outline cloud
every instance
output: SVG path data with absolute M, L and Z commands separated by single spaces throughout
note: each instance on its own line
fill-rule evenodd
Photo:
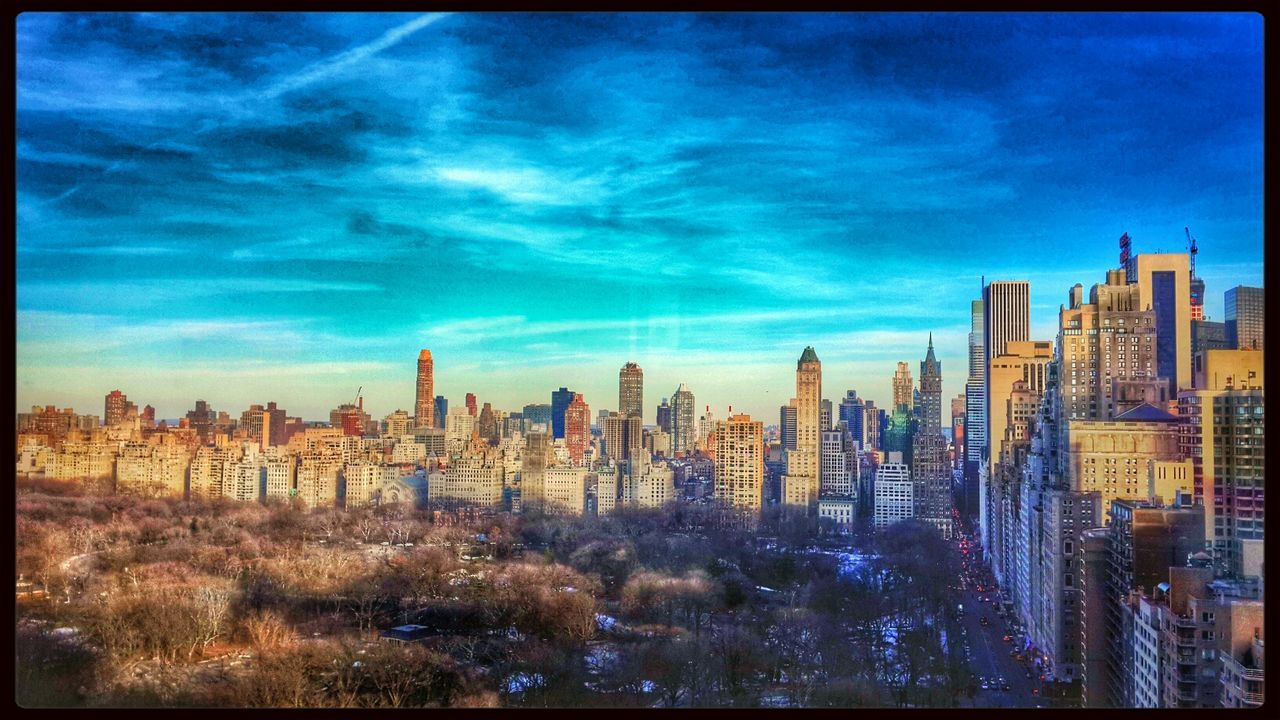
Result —
M 448 16 L 448 13 L 433 13 L 420 16 L 388 31 L 374 41 L 348 50 L 338 55 L 315 64 L 297 73 L 280 80 L 256 95 L 263 98 L 271 98 L 303 88 L 311 84 L 337 74 L 377 53 L 392 47 L 418 31 Z

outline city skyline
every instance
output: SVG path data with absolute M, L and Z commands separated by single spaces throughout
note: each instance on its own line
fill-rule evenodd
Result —
M 683 382 L 721 418 L 731 406 L 769 424 L 794 391 L 790 363 L 809 344 L 822 356 L 828 400 L 852 389 L 888 408 L 893 367 L 923 359 L 929 332 L 943 367 L 966 367 L 969 302 L 981 294 L 980 279 L 1031 281 L 1031 339 L 1051 339 L 1070 286 L 1097 284 L 1117 261 L 1116 238 L 1128 231 L 1137 253 L 1184 251 L 1184 225 L 1197 235 L 1209 317 L 1223 321 L 1226 289 L 1261 285 L 1261 18 L 1253 14 L 1150 15 L 303 15 L 191 15 L 25 14 L 18 19 L 17 404 L 93 409 L 116 387 L 165 418 L 181 417 L 199 398 L 228 413 L 274 400 L 295 416 L 320 420 L 362 386 L 371 415 L 414 409 L 414 355 L 432 349 L 436 393 L 458 402 L 468 391 L 504 410 L 547 401 L 555 388 L 570 385 L 593 408 L 614 409 L 618 367 L 631 360 L 645 369 L 645 415 Z M 963 371 L 943 377 L 943 398 L 963 392 Z

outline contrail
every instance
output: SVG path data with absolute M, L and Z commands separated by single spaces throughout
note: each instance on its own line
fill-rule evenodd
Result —
M 431 13 L 414 19 L 385 33 L 377 39 L 365 45 L 351 49 L 329 59 L 319 62 L 291 77 L 286 78 L 263 91 L 253 94 L 265 98 L 273 98 L 285 93 L 299 88 L 337 72 L 350 65 L 397 44 L 409 36 L 445 17 L 451 13 Z
M 331 58 L 319 62 L 290 77 L 285 78 L 264 90 L 248 93 L 240 100 L 270 99 L 312 83 L 397 44 L 409 36 L 453 13 L 433 13 L 420 16 L 388 31 L 372 42 L 343 52 Z M 65 192 L 41 204 L 48 205 L 56 204 L 75 194 L 84 183 L 78 183 Z M 102 176 L 110 175 L 128 162 L 130 158 L 123 158 L 114 162 L 102 171 Z M 215 122 L 195 131 L 196 136 L 215 129 L 219 125 Z M 147 145 L 144 149 L 151 150 L 173 139 L 166 138 Z

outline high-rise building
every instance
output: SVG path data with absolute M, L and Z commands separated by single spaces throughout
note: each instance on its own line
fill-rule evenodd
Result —
M 477 429 L 481 438 L 487 441 L 492 445 L 497 445 L 500 439 L 499 425 L 496 413 L 492 407 L 491 403 L 485 402 L 478 416 Z
M 360 437 L 364 435 L 370 426 L 371 416 L 363 410 L 363 402 L 362 397 L 357 399 L 357 404 L 351 404 L 345 403 L 330 412 L 330 426 L 341 429 L 345 435 Z
M 983 315 L 983 386 L 985 394 L 980 433 L 988 478 L 992 476 L 991 469 L 999 440 L 991 427 L 993 413 L 998 410 L 991 405 L 991 384 L 990 373 L 992 360 L 1006 353 L 1009 341 L 1025 341 L 1029 339 L 1030 329 L 1030 286 L 1028 281 L 993 281 L 983 287 L 982 307 Z M 987 498 L 981 495 L 990 488 L 979 487 L 979 504 L 980 524 L 989 529 L 988 519 L 981 517 L 987 506 Z M 983 534 L 984 542 L 989 536 L 985 528 Z M 976 428 L 970 427 L 971 435 Z
M 551 428 L 552 406 L 548 404 L 530 404 L 523 406 L 522 413 L 526 425 L 532 432 L 533 426 L 540 425 L 544 427 L 544 431 L 550 432 Z
M 406 435 L 412 435 L 414 419 L 405 411 L 398 409 L 384 418 L 385 429 L 384 435 L 398 439 Z M 431 413 L 434 414 L 434 407 L 432 404 Z
M 833 408 L 830 399 L 823 399 L 820 401 L 819 424 L 819 431 L 824 432 L 832 429 L 833 425 Z
M 893 409 L 904 408 L 909 413 L 913 411 L 914 389 L 913 380 L 907 362 L 898 362 L 892 382 Z
M 1159 405 L 1168 401 L 1167 382 L 1157 378 L 1157 339 L 1155 313 L 1147 308 L 1139 285 L 1126 283 L 1123 270 L 1109 270 L 1104 284 L 1096 284 L 1091 288 L 1088 303 L 1084 304 L 1082 288 L 1078 283 L 1069 292 L 1069 306 L 1059 308 L 1059 353 L 1062 365 L 1059 391 L 1064 419 L 1110 420 L 1127 408 L 1124 399 L 1136 389 Z
M 601 419 L 600 426 L 603 442 L 603 452 L 615 465 L 644 453 L 635 451 L 643 448 L 643 440 L 641 418 L 636 415 L 629 415 L 619 412 L 611 412 Z
M 865 439 L 864 449 L 879 449 L 881 445 L 881 421 L 882 411 L 876 407 L 874 402 L 866 399 L 864 407 L 863 431 Z
M 643 417 L 643 370 L 634 362 L 627 362 L 621 369 L 619 373 L 619 412 L 625 416 Z
M 206 444 L 212 441 L 211 433 L 216 413 L 210 409 L 206 401 L 197 399 L 194 409 L 186 414 L 189 426 L 195 431 L 197 439 L 200 444 Z
M 448 402 L 446 397 L 438 394 L 434 399 L 434 428 L 443 429 L 448 412 Z
M 854 498 L 858 475 L 858 462 L 851 435 L 842 425 L 835 429 L 821 432 L 822 444 L 820 486 L 820 496 L 824 498 L 838 496 Z
M 276 402 L 269 402 L 265 408 L 261 405 L 253 405 L 241 415 L 239 427 L 247 432 L 247 437 L 257 443 L 260 449 L 264 449 L 269 446 L 283 445 L 286 441 L 286 410 L 278 408 Z
M 1038 502 L 1023 508 L 1039 510 L 1040 524 L 1029 523 L 1038 536 L 1033 556 L 1022 549 L 1028 555 L 1027 598 L 1027 611 L 1023 616 L 1033 643 L 1043 652 L 1055 677 L 1065 682 L 1073 682 L 1081 676 L 1083 659 L 1080 654 L 1079 641 L 1082 598 L 1077 566 L 1083 547 L 1083 533 L 1102 524 L 1100 497 L 1095 493 L 1079 493 L 1057 489 L 1048 489 L 1038 494 Z
M 848 390 L 845 397 L 841 400 L 838 411 L 838 421 L 844 424 L 854 441 L 862 448 L 866 447 L 866 438 L 864 430 L 865 422 L 865 401 L 859 399 L 855 390 Z
M 1111 707 L 1107 666 L 1109 640 L 1106 621 L 1107 602 L 1108 552 L 1110 528 L 1101 527 L 1086 530 L 1081 533 L 1081 546 L 1074 565 L 1079 584 L 1078 647 L 1080 659 L 1081 705 L 1086 708 Z
M 821 364 L 813 348 L 806 347 L 797 363 L 796 380 L 796 403 L 797 407 L 796 436 L 796 449 L 787 454 L 788 466 L 783 485 L 783 501 L 785 505 L 804 508 L 806 512 L 810 506 L 815 506 L 817 502 L 821 452 L 820 435 Z
M 796 448 L 796 430 L 797 404 L 794 398 L 787 405 L 781 406 L 780 411 L 779 439 L 781 445 L 784 450 L 794 451 Z
M 671 434 L 671 407 L 668 403 L 668 399 L 664 397 L 657 408 L 656 415 L 656 424 L 657 428 L 667 434 Z
M 984 319 L 983 300 L 971 300 L 971 328 L 968 338 L 969 359 L 967 380 L 965 386 L 965 447 L 962 504 L 961 512 L 972 521 L 978 517 L 980 496 L 979 481 L 979 468 L 987 451 L 987 438 L 985 422 L 986 382 L 987 363 L 984 344 Z
M 1237 286 L 1226 291 L 1224 295 L 1224 306 L 1226 341 L 1230 347 L 1241 350 L 1264 350 L 1264 288 Z
M 1132 707 L 1135 703 L 1135 675 L 1132 671 L 1134 654 L 1133 614 L 1128 611 L 1132 591 L 1150 591 L 1169 579 L 1169 567 L 1184 565 L 1190 556 L 1202 550 L 1204 543 L 1203 508 L 1177 505 L 1170 507 L 1154 507 L 1144 500 L 1114 500 L 1111 504 L 1107 554 L 1108 573 L 1106 578 L 1102 620 L 1105 624 L 1107 636 L 1105 686 L 1111 707 Z M 1097 619 L 1090 614 L 1083 619 L 1086 626 Z
M 434 390 L 433 361 L 430 349 L 421 349 L 419 355 L 417 363 L 417 376 L 414 420 L 419 427 L 433 428 L 441 426 L 436 420 L 443 420 L 444 413 L 437 413 L 434 404 L 435 399 Z
M 552 439 L 561 439 L 565 437 L 565 412 L 568 406 L 573 399 L 574 393 L 565 387 L 560 388 L 552 393 L 551 412 Z
M 1195 356 L 1209 349 L 1228 349 L 1232 346 L 1227 340 L 1225 322 L 1218 322 L 1205 319 L 1193 319 L 1191 323 L 1191 344 L 1193 363 Z M 1194 383 L 1195 375 L 1193 368 L 1192 377 Z
M 466 393 L 465 398 L 465 406 L 469 414 L 475 418 L 478 414 L 477 396 L 473 393 Z
M 903 463 L 881 463 L 874 471 L 874 507 L 873 524 L 876 529 L 882 529 L 902 520 L 912 519 L 914 511 L 913 486 L 909 467 Z
M 1044 341 L 1006 341 L 1004 352 L 992 358 L 984 382 L 988 395 L 983 404 L 987 412 L 986 424 L 988 452 L 985 470 L 986 483 L 980 483 L 978 516 L 983 548 L 998 579 L 1004 580 L 1006 571 L 1005 559 L 1011 558 L 1015 547 L 1005 543 L 1005 531 L 1017 524 L 1021 492 L 1022 468 L 1030 448 L 1030 419 L 1037 409 L 1048 382 L 1050 364 L 1053 360 L 1052 342 Z
M 1191 329 L 1189 254 L 1184 253 L 1165 254 L 1140 254 L 1135 257 L 1136 279 L 1143 308 L 1152 310 L 1156 337 L 1155 376 L 1165 379 L 1168 389 L 1168 397 L 1175 397 L 1179 388 L 1191 386 Z
M 112 391 L 105 396 L 104 409 L 104 425 L 109 427 L 118 425 L 126 421 L 131 413 L 136 414 L 136 405 L 128 401 L 127 396 L 117 389 Z
M 564 433 L 565 444 L 568 449 L 571 461 L 575 465 L 583 465 L 584 454 L 591 441 L 591 425 L 590 410 L 581 393 L 574 393 L 571 401 L 565 409 L 564 418 Z
M 962 393 L 952 398 L 950 405 L 950 422 L 952 430 L 952 445 L 954 452 L 954 466 L 958 469 L 963 469 L 964 458 L 966 403 L 966 396 Z
M 714 492 L 716 500 L 736 509 L 758 513 L 763 502 L 764 468 L 764 444 L 763 421 L 752 421 L 748 414 L 734 414 L 727 420 L 717 423 L 714 452 Z
M 696 430 L 695 401 L 694 396 L 685 383 L 681 383 L 671 398 L 671 420 L 672 450 L 673 454 L 680 454 L 693 452 L 696 441 Z
M 1261 575 L 1261 553 L 1264 525 L 1265 466 L 1264 379 L 1263 350 L 1210 350 L 1196 357 L 1194 390 L 1183 390 L 1179 395 L 1179 455 L 1191 459 L 1193 474 L 1193 496 L 1205 509 L 1205 537 L 1212 539 L 1214 560 L 1220 570 L 1239 576 Z
M 920 365 L 920 382 L 918 427 L 912 438 L 911 468 L 914 483 L 913 496 L 916 517 L 937 527 L 944 537 L 950 537 L 952 526 L 951 472 L 946 454 L 946 441 L 941 429 L 941 401 L 942 387 L 941 364 L 936 358 L 930 333 L 926 356 Z

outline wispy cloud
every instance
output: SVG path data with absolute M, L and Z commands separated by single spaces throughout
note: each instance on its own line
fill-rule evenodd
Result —
M 353 48 L 338 55 L 315 64 L 297 73 L 277 81 L 263 91 L 250 94 L 262 98 L 273 98 L 305 87 L 320 80 L 334 76 L 378 53 L 394 46 L 415 33 L 447 17 L 449 13 L 432 13 L 417 17 L 388 31 L 372 42 Z

